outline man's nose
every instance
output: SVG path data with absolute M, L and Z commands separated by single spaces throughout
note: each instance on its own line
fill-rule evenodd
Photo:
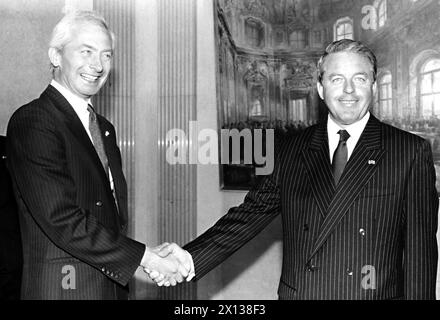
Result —
M 92 56 L 90 63 L 90 67 L 97 72 L 100 73 L 103 71 L 103 67 L 102 62 L 100 58 L 101 57 L 95 56 L 93 58 Z
M 345 80 L 344 87 L 344 92 L 347 93 L 352 93 L 354 91 L 354 87 L 352 82 L 351 80 L 347 80 L 346 82 Z

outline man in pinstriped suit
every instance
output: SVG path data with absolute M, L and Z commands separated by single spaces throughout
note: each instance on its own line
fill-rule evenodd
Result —
M 40 97 L 16 111 L 8 124 L 7 139 L 8 164 L 18 205 L 23 243 L 24 262 L 21 294 L 23 299 L 127 299 L 127 284 L 139 266 L 174 275 L 170 282 L 182 281 L 176 259 L 161 259 L 154 250 L 126 236 L 127 224 L 127 188 L 122 169 L 120 152 L 116 142 L 116 133 L 111 123 L 96 113 L 91 106 L 91 97 L 96 94 L 105 82 L 110 71 L 114 45 L 114 37 L 103 18 L 92 12 L 75 12 L 65 16 L 53 30 L 49 51 L 49 56 L 53 69 L 53 80 Z M 180 270 L 181 274 L 187 275 L 186 270 Z
M 232 208 L 212 227 L 182 249 L 175 244 L 164 247 L 162 255 L 173 253 L 179 260 L 194 263 L 196 279 L 201 278 L 257 234 L 277 215 L 281 212 L 283 228 L 283 257 L 282 272 L 278 292 L 280 299 L 435 299 L 437 260 L 437 244 L 436 239 L 438 204 L 433 161 L 429 143 L 422 138 L 380 122 L 369 111 L 376 89 L 377 62 L 373 52 L 361 43 L 350 40 L 342 40 L 330 44 L 319 62 L 318 93 L 327 105 L 329 113 L 327 122 L 307 128 L 303 133 L 290 139 L 280 148 L 273 173 L 263 179 L 259 185 L 249 192 L 240 206 Z M 164 282 L 154 272 L 151 277 L 160 285 Z

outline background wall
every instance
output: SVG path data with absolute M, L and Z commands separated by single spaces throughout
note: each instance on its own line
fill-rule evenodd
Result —
M 198 299 L 277 299 L 277 290 L 281 269 L 281 257 L 282 253 L 281 240 L 281 225 L 279 217 L 254 239 L 238 251 L 222 264 L 213 270 L 200 280 L 197 289 Z M 216 64 L 214 29 L 214 18 L 213 5 L 211 1 L 198 1 L 197 24 L 197 116 L 199 128 L 206 128 L 217 129 L 216 80 Z M 197 172 L 197 231 L 198 235 L 207 229 L 231 207 L 240 204 L 244 198 L 246 192 L 220 191 L 219 186 L 219 167 L 215 165 L 198 165 Z
M 200 129 L 206 128 L 217 129 L 217 114 L 215 76 L 214 15 L 212 2 L 204 0 L 151 0 L 136 2 L 136 136 L 135 143 L 136 155 L 134 233 L 136 239 L 145 239 L 151 247 L 165 241 L 175 241 L 181 245 L 194 238 L 208 228 L 232 206 L 238 204 L 243 200 L 245 192 L 224 192 L 219 190 L 219 167 L 212 165 L 196 165 L 196 181 L 184 173 L 191 165 L 167 165 L 163 156 L 166 145 L 164 134 L 170 125 L 188 132 L 188 117 L 191 113 L 190 108 L 194 105 L 196 113 L 191 116 L 191 120 L 197 120 Z M 158 297 L 162 299 L 190 298 L 205 299 L 276 299 L 281 263 L 280 222 L 276 221 L 250 243 L 198 282 L 195 291 L 190 288 L 179 290 L 169 288 L 156 290 L 141 273 L 137 274 L 135 299 L 153 299 Z M 187 190 L 196 187 L 195 192 L 185 199 Z M 185 204 L 193 200 L 197 201 L 193 207 Z
M 9 118 L 18 107 L 38 97 L 46 86 L 51 78 L 49 61 L 47 55 L 47 45 L 53 27 L 61 17 L 62 8 L 66 5 L 64 0 L 16 0 L 12 1 L 0 0 L 0 41 L 1 45 L 0 58 L 0 134 L 5 134 Z

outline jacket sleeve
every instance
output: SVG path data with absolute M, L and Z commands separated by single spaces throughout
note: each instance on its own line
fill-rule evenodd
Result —
M 220 264 L 236 251 L 253 238 L 271 222 L 280 213 L 280 191 L 276 181 L 275 174 L 263 178 L 257 186 L 247 194 L 243 203 L 237 207 L 232 208 L 209 229 L 190 243 L 186 244 L 183 248 L 189 252 L 193 259 L 195 270 L 195 279 L 198 280 L 212 269 Z
M 100 270 L 108 276 L 112 274 L 112 279 L 123 285 L 127 284 L 139 265 L 145 249 L 144 245 L 125 236 L 103 225 L 85 208 L 80 207 L 76 202 L 78 189 L 69 173 L 66 156 L 64 138 L 57 130 L 54 122 L 49 115 L 38 114 L 29 110 L 15 112 L 8 125 L 7 141 L 8 165 L 19 197 L 28 211 L 39 226 L 54 244 L 74 257 Z
M 430 146 L 428 142 L 424 141 L 416 154 L 411 167 L 407 185 L 407 192 L 405 202 L 405 227 L 404 270 L 405 275 L 404 288 L 406 299 L 435 299 L 436 287 L 437 259 L 437 242 L 436 238 L 438 214 L 438 196 L 435 185 L 436 177 Z

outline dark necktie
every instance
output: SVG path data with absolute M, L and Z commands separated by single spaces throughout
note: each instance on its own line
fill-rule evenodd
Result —
M 102 138 L 101 132 L 97 121 L 97 117 L 95 112 L 92 106 L 89 104 L 87 109 L 89 112 L 89 128 L 95 149 L 100 159 L 105 172 L 107 177 L 109 176 L 108 171 L 108 159 L 106 155 L 103 143 Z
M 350 136 L 348 132 L 345 130 L 341 130 L 337 132 L 340 136 L 339 142 L 337 147 L 334 153 L 332 163 L 332 168 L 335 185 L 337 185 L 346 165 L 348 156 L 347 147 L 347 141 Z

